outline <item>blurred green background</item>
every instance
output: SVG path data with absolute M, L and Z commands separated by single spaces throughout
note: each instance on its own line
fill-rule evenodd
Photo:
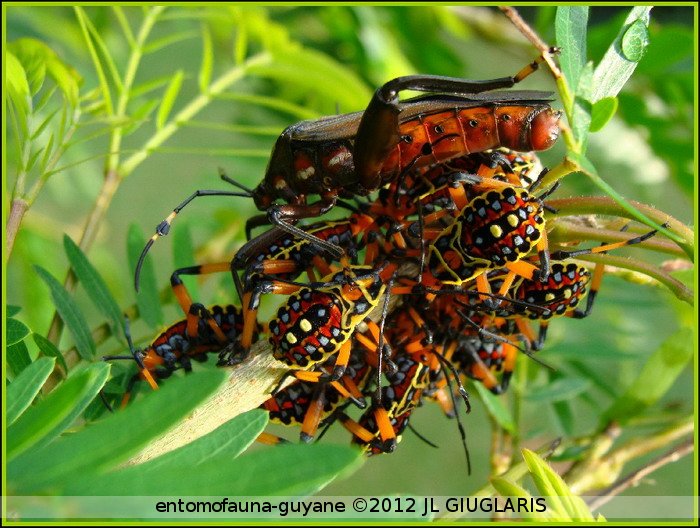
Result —
M 234 61 L 268 53 L 274 58 L 268 67 L 252 68 L 226 92 L 266 98 L 224 97 L 213 101 L 161 145 L 120 184 L 88 255 L 103 275 L 121 308 L 133 305 L 135 298 L 126 253 L 126 232 L 135 223 L 147 234 L 185 197 L 196 189 L 226 188 L 217 175 L 218 166 L 245 184 L 253 187 L 263 176 L 268 154 L 278 134 L 289 124 L 318 116 L 364 109 L 374 88 L 397 75 L 423 73 L 482 79 L 513 74 L 538 54 L 495 8 L 463 7 L 240 7 L 169 7 L 160 16 L 149 41 L 163 46 L 145 55 L 136 76 L 136 85 L 160 79 L 157 90 L 135 97 L 126 112 L 132 116 L 153 106 L 138 122 L 138 129 L 122 141 L 121 154 L 124 160 L 153 136 L 158 102 L 173 73 L 182 69 L 184 79 L 170 117 L 197 95 L 204 34 L 210 34 L 214 79 L 234 67 Z M 692 8 L 653 8 L 649 50 L 621 95 L 619 113 L 603 131 L 590 137 L 589 155 L 603 178 L 627 198 L 651 204 L 690 225 L 693 221 L 693 106 L 694 82 Z M 571 414 L 566 425 L 553 410 L 556 399 L 527 398 L 550 382 L 552 375 L 534 363 L 520 358 L 515 386 L 503 399 L 507 402 L 523 389 L 521 433 L 524 446 L 538 447 L 562 435 L 575 436 L 592 432 L 603 409 L 632 381 L 647 358 L 678 328 L 677 303 L 662 289 L 636 286 L 617 277 L 607 277 L 593 315 L 584 321 L 554 321 L 542 358 L 557 369 L 557 375 L 585 380 L 580 391 L 563 399 Z M 58 164 L 67 168 L 51 177 L 24 219 L 7 267 L 7 303 L 23 308 L 18 317 L 37 333 L 47 333 L 54 310 L 45 286 L 32 267 L 38 263 L 62 281 L 69 266 L 61 245 L 64 232 L 77 242 L 102 185 L 107 144 L 104 119 L 98 108 L 85 112 L 71 146 Z M 408 430 L 395 454 L 372 458 L 356 473 L 325 488 L 324 495 L 409 493 L 443 495 L 470 493 L 487 483 L 491 422 L 473 390 L 473 412 L 464 418 L 475 471 L 468 477 L 456 422 L 445 419 L 437 406 L 429 404 L 414 413 L 413 426 L 440 449 L 430 448 Z M 7 7 L 7 42 L 31 36 L 44 42 L 82 77 L 81 96 L 98 87 L 98 80 L 72 7 Z M 242 225 L 256 211 L 251 201 L 216 197 L 197 199 L 176 221 L 172 231 L 191 232 L 197 263 L 227 260 L 244 238 Z M 629 493 L 644 495 L 690 495 L 694 473 L 689 457 L 664 468 Z M 591 8 L 588 57 L 597 62 L 618 31 L 627 11 L 622 8 Z M 89 6 L 85 11 L 122 72 L 130 51 L 112 8 Z M 652 421 L 681 416 L 693 408 L 693 374 L 689 367 L 663 399 L 644 416 Z M 179 249 L 172 235 L 159 241 L 150 253 L 161 289 L 166 287 Z M 198 299 L 207 304 L 230 302 L 234 295 L 227 276 L 198 284 Z M 547 42 L 554 43 L 554 7 L 524 8 L 523 13 Z M 570 175 L 555 197 L 600 194 L 585 178 Z M 6 188 L 11 193 L 17 173 L 16 139 L 9 127 Z M 545 71 L 529 77 L 522 88 L 555 90 L 553 79 Z M 138 320 L 134 325 L 134 337 L 145 343 L 159 331 Z M 125 7 L 122 12 L 133 29 L 143 18 L 142 7 Z M 545 166 L 561 162 L 563 144 L 542 155 Z M 124 352 L 113 337 L 100 346 L 99 355 Z M 164 324 L 182 318 L 171 299 L 164 312 Z M 347 443 L 347 435 L 340 429 L 330 431 L 324 441 Z M 642 424 L 626 428 L 623 439 L 648 434 Z M 658 264 L 666 257 L 638 251 L 639 257 Z M 91 328 L 104 322 L 100 314 L 87 310 Z M 81 306 L 90 306 L 80 288 L 75 295 Z M 63 332 L 61 351 L 71 347 L 70 336 Z M 293 439 L 295 429 L 283 433 Z

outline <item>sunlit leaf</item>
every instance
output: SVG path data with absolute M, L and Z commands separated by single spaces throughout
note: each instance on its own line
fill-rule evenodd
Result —
M 7 448 L 8 458 L 13 458 L 30 448 L 46 444 L 64 430 L 78 417 L 97 394 L 106 381 L 109 373 L 109 365 L 105 363 L 94 363 L 84 368 L 74 370 L 69 377 L 60 384 L 43 399 L 38 403 L 25 411 L 7 430 Z
M 184 75 L 183 70 L 178 70 L 172 77 L 170 82 L 164 93 L 156 118 L 156 125 L 158 129 L 162 128 L 167 120 L 181 88 Z
M 578 86 L 580 73 L 586 63 L 586 35 L 588 19 L 588 6 L 561 6 L 557 7 L 555 23 L 557 45 L 561 48 L 559 63 L 563 73 L 572 88 Z
M 595 102 L 592 107 L 590 129 L 591 132 L 596 132 L 602 129 L 615 114 L 617 111 L 618 105 L 618 101 L 616 97 L 605 97 Z
M 26 368 L 14 379 L 12 384 L 8 387 L 7 394 L 7 424 L 10 425 L 23 413 L 39 393 L 43 385 L 53 370 L 55 362 L 53 358 L 40 358 Z
M 639 38 L 639 23 L 646 27 L 649 22 L 651 6 L 640 6 L 632 8 L 622 28 L 596 68 L 594 74 L 594 87 L 591 99 L 593 103 L 605 97 L 613 97 L 617 95 L 634 71 L 637 65 L 637 60 L 631 60 L 622 53 L 622 41 L 632 25 L 636 27 L 628 38 L 631 55 L 636 56 L 643 52 L 641 48 L 642 39 Z

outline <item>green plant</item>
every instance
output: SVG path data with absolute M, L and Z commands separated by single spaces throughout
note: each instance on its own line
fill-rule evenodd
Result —
M 7 341 L 9 492 L 79 493 L 88 489 L 108 490 L 144 473 L 150 490 L 164 486 L 165 477 L 189 464 L 197 443 L 130 469 L 116 467 L 160 436 L 221 385 L 221 375 L 205 372 L 170 383 L 124 412 L 106 418 L 97 395 L 101 388 L 109 395 L 122 392 L 127 369 L 98 362 L 99 355 L 124 350 L 121 312 L 125 310 L 146 342 L 163 322 L 177 317 L 169 291 L 158 289 L 174 266 L 227 259 L 242 238 L 242 223 L 253 211 L 251 204 L 215 206 L 213 201 L 193 206 L 147 259 L 140 295 L 131 294 L 132 268 L 144 242 L 142 225 L 155 225 L 171 207 L 196 188 L 212 187 L 215 167 L 223 163 L 250 186 L 260 179 L 273 140 L 287 124 L 336 112 L 362 110 L 374 86 L 395 75 L 417 71 L 464 76 L 472 44 L 486 48 L 493 58 L 516 54 L 512 70 L 533 54 L 533 47 L 493 12 L 435 7 L 395 8 L 343 7 L 313 8 L 211 7 L 79 8 L 9 7 L 8 82 L 12 194 L 8 219 L 8 300 Z M 425 457 L 426 445 L 405 440 L 397 454 L 365 463 L 362 486 L 354 482 L 336 484 L 335 493 L 399 491 L 428 494 L 481 487 L 486 477 L 524 466 L 517 461 L 518 446 L 532 443 L 535 433 L 566 436 L 552 457 L 572 465 L 564 477 L 576 494 L 615 484 L 625 463 L 688 435 L 689 396 L 688 366 L 692 353 L 691 272 L 675 272 L 651 259 L 663 254 L 687 262 L 694 252 L 694 234 L 689 228 L 692 188 L 686 166 L 692 154 L 692 135 L 678 134 L 691 125 L 692 70 L 684 66 L 691 49 L 676 50 L 666 35 L 671 30 L 687 42 L 688 28 L 648 24 L 648 8 L 634 8 L 629 20 L 612 20 L 586 31 L 586 8 L 559 8 L 547 39 L 562 45 L 561 69 L 553 68 L 569 126 L 563 135 L 566 152 L 554 151 L 548 182 L 560 179 L 574 198 L 551 200 L 561 219 L 550 236 L 555 243 L 580 238 L 605 241 L 608 234 L 566 221 L 565 215 L 604 214 L 635 219 L 662 229 L 665 236 L 648 242 L 644 260 L 607 256 L 589 257 L 618 267 L 604 287 L 594 321 L 562 323 L 542 356 L 558 369 L 552 374 L 520 360 L 512 393 L 499 399 L 476 386 L 484 415 L 468 419 L 492 430 L 491 442 L 481 428 L 470 429 L 472 454 L 490 453 L 489 464 L 481 464 L 470 482 L 462 473 L 440 485 L 407 476 L 413 460 Z M 357 457 L 346 449 L 319 444 L 315 450 L 248 454 L 264 469 L 281 464 L 318 468 L 317 475 L 300 475 L 288 492 L 316 491 L 342 468 L 356 468 Z M 194 459 L 204 482 L 212 483 L 211 494 L 236 478 L 235 467 L 218 479 L 205 478 L 246 446 L 265 425 L 260 415 L 245 415 L 199 441 L 222 458 Z M 615 149 L 596 142 L 596 132 L 613 129 L 639 139 L 649 129 L 651 150 L 611 163 Z M 672 196 L 663 198 L 648 181 L 660 158 L 671 161 Z M 151 426 L 120 440 L 114 460 L 100 446 L 125 424 L 146 424 Z M 230 300 L 231 288 L 210 283 L 197 285 L 203 298 Z M 524 468 L 481 490 L 490 495 L 522 480 Z M 92 454 L 86 467 L 73 456 L 53 456 L 65 444 Z M 44 25 L 47 11 L 67 29 L 57 35 Z M 629 91 L 602 81 L 610 73 L 633 84 Z M 88 471 L 90 488 L 69 484 L 72 475 Z M 453 463 L 454 451 L 433 454 L 436 465 Z M 281 489 L 277 481 L 246 492 L 264 494 Z M 551 410 L 553 418 L 529 422 L 539 407 Z M 183 391 L 193 399 L 171 406 L 175 391 Z M 161 261 L 167 244 L 173 246 L 173 265 Z M 644 328 L 643 317 L 661 321 L 658 329 Z M 430 428 L 453 428 L 436 416 Z M 587 64 L 586 37 L 597 65 Z M 473 72 L 478 77 L 503 75 L 503 66 L 496 72 Z M 596 354 L 590 352 L 589 332 L 595 334 Z M 37 471 L 56 464 L 43 481 Z M 158 464 L 162 472 L 147 472 L 148 464 Z M 581 197 L 602 189 L 604 197 Z M 484 26 L 476 15 L 492 17 Z M 71 269 L 63 283 L 55 279 Z M 388 475 L 374 484 L 374 474 Z M 655 113 L 660 100 L 665 113 Z M 615 442 L 622 431 L 628 440 Z

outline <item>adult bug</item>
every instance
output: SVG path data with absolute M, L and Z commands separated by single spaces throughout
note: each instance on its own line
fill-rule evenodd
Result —
M 342 253 L 342 248 L 312 236 L 292 224 L 299 219 L 320 216 L 333 208 L 340 197 L 369 194 L 389 182 L 401 178 L 410 170 L 445 162 L 458 156 L 500 147 L 521 151 L 546 150 L 558 139 L 560 112 L 551 109 L 552 93 L 536 91 L 493 91 L 513 87 L 537 69 L 544 57 L 540 57 L 514 75 L 490 80 L 476 81 L 432 75 L 415 75 L 396 78 L 379 88 L 364 111 L 301 122 L 284 129 L 274 146 L 264 178 L 255 189 L 250 190 L 224 175 L 224 179 L 245 192 L 199 190 L 186 199 L 156 228 L 156 232 L 144 248 L 136 268 L 135 285 L 138 290 L 140 268 L 147 252 L 158 237 L 166 235 L 175 216 L 196 197 L 208 195 L 249 195 L 266 215 L 252 218 L 248 226 L 268 221 L 279 229 L 313 241 L 319 247 L 339 257 Z M 399 93 L 410 89 L 430 94 L 400 102 Z M 318 195 L 321 199 L 312 203 L 308 202 L 308 195 Z

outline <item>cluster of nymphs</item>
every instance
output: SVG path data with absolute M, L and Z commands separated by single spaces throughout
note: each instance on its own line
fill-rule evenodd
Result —
M 141 370 L 132 380 L 165 378 L 178 368 L 191 369 L 190 360 L 201 360 L 214 353 L 223 369 L 243 362 L 253 343 L 265 339 L 273 356 L 288 366 L 294 381 L 262 403 L 273 421 L 300 427 L 302 440 L 311 441 L 324 426 L 339 422 L 368 453 L 392 452 L 412 413 L 426 398 L 437 401 L 449 416 L 457 416 L 458 396 L 470 405 L 462 384 L 468 377 L 497 394 L 506 391 L 519 351 L 529 356 L 543 347 L 549 320 L 555 317 L 581 318 L 589 314 L 603 272 L 602 265 L 592 272 L 571 258 L 589 252 L 599 253 L 643 240 L 654 233 L 584 250 L 569 247 L 550 253 L 547 241 L 547 216 L 554 212 L 543 201 L 554 188 L 543 189 L 543 170 L 534 151 L 548 149 L 558 138 L 560 114 L 550 108 L 551 93 L 524 91 L 491 91 L 511 87 L 536 68 L 537 60 L 516 75 L 484 82 L 428 76 L 401 77 L 378 89 L 366 111 L 301 123 L 286 130 L 277 142 L 264 180 L 253 191 L 196 191 L 160 225 L 141 257 L 159 236 L 166 234 L 175 215 L 195 197 L 205 195 L 250 195 L 266 215 L 250 219 L 248 233 L 266 220 L 274 227 L 250 239 L 229 262 L 195 266 L 175 271 L 170 282 L 187 317 L 166 330 L 143 350 L 133 351 Z M 231 271 L 241 305 L 207 309 L 190 299 L 180 275 Z M 271 321 L 258 321 L 260 297 L 272 293 L 288 296 Z M 431 95 L 399 102 L 400 90 L 421 90 Z M 347 213 L 342 219 L 312 220 L 334 207 Z M 364 409 L 357 420 L 347 414 L 353 405 Z M 268 434 L 261 441 L 275 441 Z

